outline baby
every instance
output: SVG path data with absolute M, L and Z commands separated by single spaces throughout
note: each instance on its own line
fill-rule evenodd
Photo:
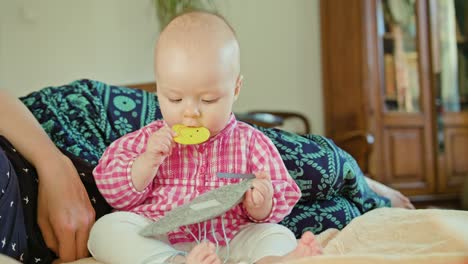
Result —
M 242 84 L 239 43 L 233 30 L 224 19 L 216 15 L 202 12 L 191 12 L 179 16 L 172 20 L 160 35 L 155 51 L 155 74 L 158 98 L 164 120 L 156 121 L 115 141 L 104 153 L 93 173 L 100 191 L 109 204 L 118 211 L 100 218 L 93 227 L 88 244 L 89 251 L 97 260 L 109 263 L 175 263 L 202 264 L 221 263 L 223 259 L 230 262 L 267 263 L 277 263 L 322 253 L 311 232 L 306 232 L 298 241 L 290 230 L 276 223 L 289 214 L 301 195 L 299 188 L 288 173 L 277 150 L 270 140 L 259 131 L 244 123 L 236 121 L 231 108 L 238 97 Z M 153 221 L 161 218 L 173 208 L 187 203 L 203 193 L 226 185 L 240 183 L 240 178 L 218 178 L 217 172 L 256 174 L 251 188 L 244 196 L 243 201 L 225 213 L 206 222 L 179 228 L 163 236 L 148 238 L 138 235 L 140 230 Z M 171 128 L 175 125 L 190 127 L 203 127 L 209 130 L 208 140 L 199 144 L 187 145 L 177 143 L 174 139 L 179 135 Z

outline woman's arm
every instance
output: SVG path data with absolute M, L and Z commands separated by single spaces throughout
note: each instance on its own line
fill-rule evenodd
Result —
M 70 261 L 87 256 L 88 252 L 86 245 L 90 229 L 94 223 L 95 213 L 84 187 L 74 166 L 68 157 L 64 156 L 54 144 L 28 109 L 17 99 L 0 90 L 0 134 L 7 138 L 24 157 L 36 168 L 39 179 L 38 210 L 38 223 L 48 247 L 52 249 L 63 261 Z

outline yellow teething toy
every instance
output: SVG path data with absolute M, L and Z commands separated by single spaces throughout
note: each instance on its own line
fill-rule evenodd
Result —
M 209 139 L 210 133 L 208 129 L 204 127 L 188 127 L 180 124 L 176 124 L 171 128 L 178 134 L 176 135 L 178 136 L 174 137 L 174 141 L 180 144 L 190 145 L 193 144 L 199 144 L 204 142 Z

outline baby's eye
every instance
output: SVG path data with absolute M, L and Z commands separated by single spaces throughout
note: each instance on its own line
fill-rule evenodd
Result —
M 168 100 L 173 103 L 181 102 L 182 100 L 183 99 L 169 98 Z
M 208 99 L 203 99 L 202 102 L 204 103 L 208 103 L 208 104 L 217 102 L 218 100 L 219 99 L 214 99 L 206 100 Z

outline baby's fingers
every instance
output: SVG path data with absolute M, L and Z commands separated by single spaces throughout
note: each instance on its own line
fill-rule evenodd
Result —
M 176 132 L 172 130 L 172 129 L 167 126 L 163 126 L 157 133 L 159 135 L 157 135 L 158 137 L 168 139 L 168 140 L 173 141 L 173 139 L 176 135 Z
M 252 189 L 252 198 L 253 204 L 256 208 L 257 207 L 261 206 L 264 202 L 264 197 L 261 192 L 258 191 L 254 189 L 253 191 Z
M 270 175 L 268 174 L 264 171 L 260 172 L 258 172 L 254 173 L 256 177 L 256 179 L 271 179 Z
M 260 206 L 263 202 L 263 196 L 257 191 L 253 189 L 249 189 L 245 194 L 244 200 L 247 206 L 252 208 L 256 208 Z
M 253 207 L 252 189 L 248 189 L 250 190 L 247 190 L 244 196 L 244 202 L 246 206 L 247 204 L 247 207 Z
M 253 189 L 259 192 L 264 195 L 272 190 L 272 185 L 271 180 L 267 179 L 255 179 L 252 181 L 252 185 Z
M 174 137 L 178 134 L 175 131 L 166 124 L 165 126 L 160 129 L 161 130 L 165 131 L 166 133 L 172 137 Z
M 169 155 L 171 151 L 171 149 L 170 145 L 166 144 L 162 143 L 164 144 L 158 144 L 155 149 L 156 149 L 156 153 L 159 153 L 163 155 Z

